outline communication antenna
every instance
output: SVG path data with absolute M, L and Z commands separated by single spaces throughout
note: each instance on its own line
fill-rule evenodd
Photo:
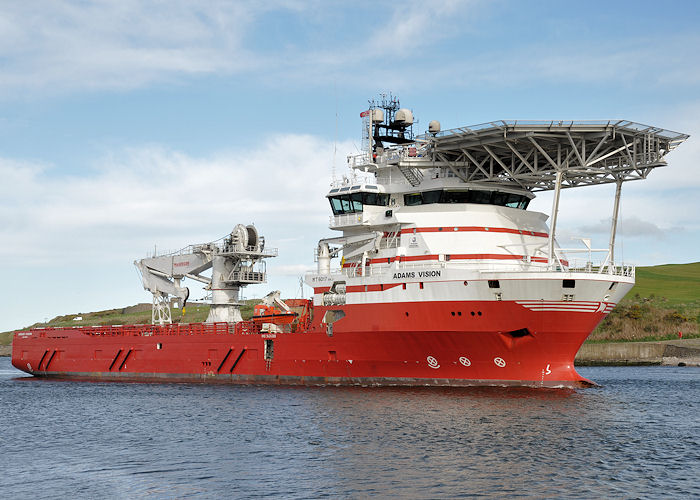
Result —
M 335 184 L 336 178 L 336 162 L 337 152 L 338 130 L 338 103 L 336 86 L 336 82 L 334 80 L 334 87 L 335 109 L 335 129 L 334 146 L 332 168 L 332 180 Z

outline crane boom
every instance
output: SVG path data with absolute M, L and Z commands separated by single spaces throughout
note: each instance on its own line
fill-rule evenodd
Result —
M 249 284 L 264 283 L 266 278 L 263 259 L 277 255 L 276 249 L 265 249 L 264 237 L 260 236 L 254 226 L 238 224 L 230 234 L 214 242 L 189 246 L 177 252 L 145 258 L 133 262 L 141 274 L 143 287 L 153 294 L 153 305 L 152 322 L 162 324 L 172 322 L 169 297 L 176 297 L 182 300 L 183 307 L 189 295 L 189 288 L 181 286 L 181 281 L 187 278 L 206 283 L 205 289 L 211 291 L 212 300 L 211 307 L 207 322 L 237 322 L 242 320 L 239 308 L 239 289 Z M 211 279 L 200 274 L 210 269 L 212 270 Z

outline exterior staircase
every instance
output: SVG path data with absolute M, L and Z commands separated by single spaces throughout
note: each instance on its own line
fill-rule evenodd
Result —
M 416 168 L 403 166 L 398 166 L 400 171 L 412 186 L 418 186 L 421 182 L 423 178 L 422 172 Z

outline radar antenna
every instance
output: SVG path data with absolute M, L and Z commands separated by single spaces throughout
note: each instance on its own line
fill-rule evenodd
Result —
M 371 154 L 381 153 L 386 144 L 407 144 L 415 142 L 413 131 L 414 118 L 411 110 L 400 107 L 400 100 L 390 93 L 380 95 L 379 99 L 372 99 L 368 101 L 369 109 L 361 114 L 363 120 L 363 145 Z

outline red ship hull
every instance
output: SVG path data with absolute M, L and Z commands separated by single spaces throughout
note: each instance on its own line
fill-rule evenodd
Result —
M 16 368 L 37 376 L 66 377 L 105 380 L 149 380 L 306 385 L 522 385 L 544 387 L 578 387 L 592 384 L 576 372 L 573 359 L 581 344 L 607 312 L 606 302 L 592 312 L 544 312 L 530 310 L 514 302 L 447 302 L 346 305 L 342 307 L 347 315 L 330 330 L 320 320 L 327 308 L 315 307 L 315 320 L 305 327 L 261 331 L 259 323 L 247 322 L 236 324 L 142 325 L 109 327 L 38 329 L 16 334 L 13 343 L 12 363 Z

